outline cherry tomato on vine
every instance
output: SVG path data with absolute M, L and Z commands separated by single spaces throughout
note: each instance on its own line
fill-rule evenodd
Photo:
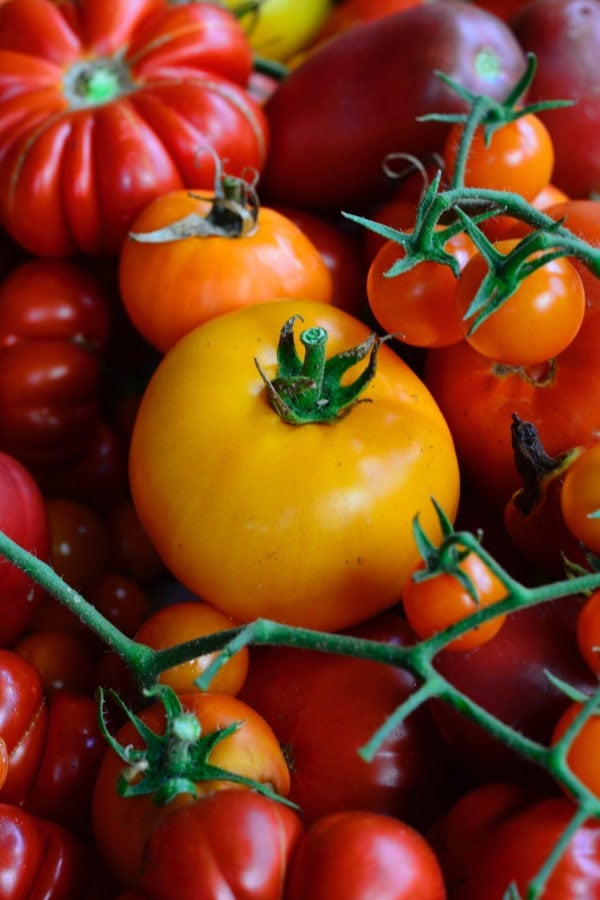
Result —
M 560 497 L 561 510 L 566 525 L 576 538 L 594 553 L 600 553 L 600 445 L 594 444 L 586 449 L 570 466 L 565 476 Z
M 577 733 L 571 742 L 567 752 L 567 761 L 570 769 L 586 786 L 593 793 L 600 797 L 600 760 L 598 754 L 598 748 L 600 741 L 600 714 L 594 711 L 578 728 Z M 579 702 L 573 702 L 563 713 L 557 721 L 550 744 L 555 745 L 565 734 L 581 711 L 583 704 Z
M 527 113 L 493 130 L 488 144 L 485 139 L 483 127 L 476 129 L 468 150 L 464 181 L 465 187 L 476 187 L 489 190 L 509 191 L 531 201 L 551 182 L 554 161 L 553 143 L 549 133 L 540 119 L 534 113 Z M 444 147 L 444 158 L 447 178 L 451 178 L 454 172 L 460 141 L 465 127 L 460 123 L 452 126 Z
M 456 576 L 444 572 L 420 581 L 410 576 L 405 584 L 402 596 L 402 604 L 409 623 L 419 637 L 425 639 L 474 613 L 479 609 L 492 605 L 506 596 L 506 587 L 475 552 L 470 552 L 461 562 L 459 567 L 468 577 L 477 596 L 476 600 Z M 507 616 L 500 615 L 474 628 L 447 644 L 445 649 L 453 651 L 469 650 L 487 643 L 498 633 Z M 422 571 L 426 565 L 421 561 L 412 574 Z
M 369 268 L 367 279 L 367 295 L 371 311 L 382 328 L 402 342 L 416 346 L 427 347 L 446 346 L 462 339 L 463 331 L 456 307 L 455 294 L 457 279 L 449 266 L 436 262 L 424 261 L 403 273 L 392 277 L 385 275 L 393 264 L 404 255 L 402 246 L 390 239 L 377 253 Z M 461 270 L 477 250 L 466 232 L 460 232 L 447 241 L 443 248 L 457 261 Z
M 594 591 L 586 600 L 579 613 L 577 621 L 576 636 L 579 649 L 587 664 L 593 672 L 600 675 L 600 591 Z
M 581 278 L 572 263 L 565 257 L 553 259 L 526 275 L 506 301 L 480 324 L 476 325 L 476 315 L 466 315 L 488 270 L 488 262 L 482 253 L 476 253 L 464 267 L 458 279 L 455 297 L 457 311 L 466 340 L 478 353 L 507 365 L 529 366 L 550 360 L 563 351 L 575 338 L 583 322 L 586 300 Z M 518 246 L 517 238 L 497 242 L 493 245 L 499 253 L 506 255 Z

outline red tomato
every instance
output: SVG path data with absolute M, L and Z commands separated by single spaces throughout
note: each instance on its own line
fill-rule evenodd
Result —
M 216 900 L 222 897 L 234 897 L 238 900 L 278 900 L 284 896 L 283 886 L 289 860 L 302 833 L 301 819 L 290 808 L 253 792 L 234 790 L 218 792 L 172 814 L 159 825 L 150 836 L 145 848 L 140 883 L 147 897 L 158 900 Z
M 416 121 L 420 115 L 463 111 L 464 103 L 434 72 L 440 70 L 471 91 L 503 99 L 525 70 L 525 57 L 507 24 L 472 4 L 451 1 L 442 3 L 423 3 L 352 29 L 321 47 L 285 78 L 264 106 L 271 132 L 271 146 L 261 181 L 263 202 L 312 209 L 346 210 L 373 203 L 394 188 L 384 171 L 383 162 L 389 153 L 407 153 L 419 157 L 441 149 L 448 130 L 447 123 Z M 402 103 L 398 104 L 398 85 L 402 85 Z
M 594 445 L 578 455 L 566 472 L 560 495 L 560 508 L 567 527 L 578 541 L 595 554 L 600 554 L 600 445 Z
M 527 94 L 527 102 L 554 100 L 571 100 L 573 105 L 540 111 L 539 116 L 551 135 L 555 154 L 553 182 L 572 198 L 585 198 L 600 188 L 600 97 L 597 90 L 597 63 L 600 38 L 600 3 L 596 0 L 531 0 L 522 4 L 510 20 L 511 28 L 524 50 L 535 54 L 537 62 L 536 73 Z
M 423 580 L 416 580 L 414 576 L 426 568 L 424 562 L 419 563 L 405 583 L 402 596 L 403 609 L 410 625 L 420 638 L 426 639 L 483 608 L 492 605 L 505 597 L 507 592 L 502 582 L 475 553 L 471 551 L 458 566 L 469 579 L 477 598 L 476 600 L 454 574 L 444 572 Z M 469 631 L 447 644 L 445 649 L 451 651 L 466 651 L 485 644 L 499 632 L 506 619 L 506 615 L 499 615 Z
M 108 531 L 103 519 L 89 507 L 76 501 L 55 497 L 45 499 L 45 504 L 49 525 L 51 542 L 50 555 L 51 563 L 56 572 L 74 589 L 83 592 L 94 584 L 107 569 L 110 550 Z
M 579 726 L 577 734 L 571 742 L 567 754 L 567 761 L 570 769 L 592 793 L 600 797 L 600 769 L 597 751 L 600 739 L 600 715 L 594 713 L 586 719 L 584 723 Z M 551 740 L 552 745 L 556 744 L 565 734 L 581 711 L 583 704 L 579 702 L 572 702 L 562 714 L 558 720 L 554 729 Z
M 332 812 L 358 808 L 396 816 L 418 828 L 428 824 L 447 807 L 460 775 L 436 732 L 427 709 L 423 707 L 412 713 L 382 744 L 369 763 L 361 758 L 358 752 L 399 704 L 407 700 L 416 687 L 416 681 L 407 671 L 377 663 L 330 654 L 283 647 L 252 648 L 248 676 L 238 696 L 264 716 L 271 725 L 289 760 L 291 784 L 289 798 L 299 806 L 306 824 Z M 414 636 L 401 616 L 389 612 L 352 631 L 356 635 L 400 646 L 414 642 Z
M 494 130 L 488 143 L 483 128 L 476 129 L 470 141 L 463 182 L 465 186 L 493 190 L 509 191 L 520 195 L 530 202 L 550 183 L 554 162 L 554 151 L 551 137 L 540 118 L 532 113 L 522 115 Z M 446 176 L 450 180 L 454 173 L 457 155 L 464 129 L 462 122 L 453 126 L 445 142 L 444 153 Z
M 29 471 L 13 457 L 0 452 L 0 529 L 22 547 L 35 554 L 44 561 L 48 561 L 50 550 L 49 526 L 44 502 L 40 489 Z M 43 590 L 22 571 L 4 559 L 0 559 L 0 646 L 10 646 L 26 629 L 43 597 Z
M 433 851 L 423 836 L 396 818 L 360 810 L 354 810 L 325 816 L 313 823 L 300 838 L 291 860 L 286 889 L 286 900 L 327 900 L 342 896 L 347 900 L 360 900 L 370 895 L 374 897 L 392 897 L 396 900 L 444 900 L 446 893 L 441 869 Z
M 92 807 L 93 825 L 96 843 L 115 877 L 125 886 L 134 884 L 140 873 L 144 847 L 149 836 L 156 827 L 176 810 L 189 805 L 194 799 L 188 789 L 166 804 L 156 802 L 152 794 L 122 798 L 116 791 L 117 778 L 126 765 L 112 748 L 108 747 L 101 764 L 95 786 Z M 210 764 L 270 786 L 284 797 L 289 791 L 289 770 L 275 736 L 266 721 L 248 705 L 230 695 L 211 693 L 195 693 L 180 696 L 184 712 L 192 714 L 201 725 L 201 737 L 237 723 L 244 723 L 211 747 L 209 758 Z M 138 713 L 146 726 L 158 734 L 165 725 L 165 713 L 162 704 L 155 703 Z M 230 789 L 235 784 L 209 775 L 195 780 L 198 796 L 204 796 L 220 789 Z M 127 722 L 116 734 L 117 740 L 124 746 L 144 747 L 143 740 L 131 723 Z M 160 781 L 165 781 L 168 769 L 163 764 Z M 192 751 L 188 743 L 184 757 L 189 758 Z
M 586 600 L 579 613 L 576 633 L 579 649 L 586 662 L 592 671 L 600 675 L 600 622 L 600 591 L 594 591 Z
M 49 0 L 22 0 L 0 7 L 0 64 L 3 73 L 0 89 L 0 182 L 7 187 L 0 193 L 0 207 L 4 225 L 16 241 L 38 256 L 64 256 L 76 253 L 115 254 L 136 214 L 156 195 L 193 183 L 202 189 L 212 184 L 215 154 L 226 159 L 232 172 L 262 167 L 267 146 L 263 113 L 245 88 L 252 66 L 251 48 L 235 15 L 213 3 L 170 4 L 164 0 L 123 0 L 99 7 L 96 0 L 54 3 Z
M 91 694 L 95 686 L 93 657 L 90 653 L 88 644 L 74 633 L 60 630 L 42 630 L 38 629 L 21 637 L 12 647 L 14 651 L 33 665 L 41 673 L 45 693 L 49 695 L 54 692 L 68 690 Z

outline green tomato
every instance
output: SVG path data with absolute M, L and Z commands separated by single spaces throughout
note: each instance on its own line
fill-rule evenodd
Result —
M 308 46 L 330 14 L 333 4 L 331 0 L 259 0 L 256 10 L 240 15 L 240 21 L 249 37 L 252 48 L 257 55 L 278 61 L 285 61 L 294 54 Z M 247 5 L 243 0 L 225 0 L 225 5 L 235 12 L 240 11 Z

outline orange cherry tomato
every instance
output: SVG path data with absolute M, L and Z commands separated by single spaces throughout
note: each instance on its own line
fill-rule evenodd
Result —
M 594 712 L 579 728 L 578 732 L 570 745 L 567 755 L 567 761 L 571 770 L 586 786 L 593 793 L 600 797 L 600 756 L 597 751 L 600 744 L 600 714 Z M 562 714 L 557 722 L 551 738 L 551 744 L 555 745 L 570 727 L 581 710 L 583 704 L 579 702 L 572 702 Z
M 600 591 L 595 591 L 587 598 L 578 615 L 576 629 L 577 644 L 584 659 L 592 671 L 600 676 Z
M 600 553 L 600 444 L 594 444 L 577 457 L 569 468 L 565 476 L 560 497 L 561 511 L 566 524 L 575 537 L 594 553 Z

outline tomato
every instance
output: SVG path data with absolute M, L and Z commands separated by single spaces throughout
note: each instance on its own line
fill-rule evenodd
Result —
M 537 874 L 575 812 L 575 807 L 565 797 L 544 797 L 527 800 L 527 794 L 513 795 L 513 786 L 483 785 L 466 794 L 446 816 L 443 831 L 445 839 L 433 843 L 448 881 L 448 895 L 454 900 L 504 900 L 511 883 L 521 896 L 525 896 L 529 883 Z M 599 862 L 600 858 L 600 825 L 593 818 L 578 828 L 544 886 L 543 893 L 544 900 L 562 900 L 580 895 L 591 899 L 600 896 Z M 500 792 L 504 787 L 507 795 L 503 798 Z M 460 855 L 457 866 L 455 848 Z
M 514 228 L 520 229 L 523 223 L 507 215 L 498 215 L 488 218 L 480 224 L 480 228 L 489 239 L 494 241 L 513 236 Z M 568 201 L 567 195 L 553 184 L 549 183 L 542 191 L 530 200 L 530 204 L 537 209 L 545 211 L 554 205 Z M 516 231 L 517 236 L 520 231 Z
M 261 616 L 308 627 L 334 629 L 350 626 L 395 603 L 418 553 L 412 534 L 412 519 L 419 512 L 425 531 L 440 531 L 432 495 L 451 519 L 457 507 L 458 477 L 454 453 L 447 426 L 420 380 L 388 346 L 379 348 L 376 376 L 364 391 L 364 400 L 327 425 L 317 421 L 295 426 L 280 418 L 270 404 L 254 360 L 273 378 L 281 328 L 289 341 L 296 315 L 302 318 L 308 341 L 326 342 L 325 355 L 344 351 L 344 367 L 353 346 L 370 339 L 368 327 L 341 310 L 327 304 L 282 300 L 222 315 L 189 333 L 163 358 L 144 395 L 130 444 L 130 477 L 132 497 L 147 533 L 173 576 L 199 597 L 240 622 Z M 323 416 L 323 397 L 308 415 Z
M 597 689 L 597 679 L 582 659 L 576 640 L 576 628 L 581 602 L 578 596 L 512 612 L 499 633 L 488 643 L 465 653 L 443 651 L 436 656 L 436 669 L 461 691 L 501 720 L 526 736 L 547 746 L 558 717 L 571 702 L 565 693 L 548 678 L 547 672 L 587 695 Z M 555 788 L 555 782 L 541 769 L 526 761 L 513 750 L 469 720 L 458 710 L 436 699 L 431 705 L 435 720 L 457 758 L 477 781 L 508 779 Z
M 475 253 L 460 273 L 457 284 L 455 298 L 458 314 L 466 340 L 478 353 L 509 366 L 529 366 L 545 362 L 560 354 L 574 339 L 582 324 L 585 311 L 585 296 L 583 284 L 576 269 L 567 258 L 554 258 L 527 274 L 506 301 L 478 325 L 478 314 L 470 314 L 470 308 L 489 269 L 488 261 L 482 253 Z M 518 238 L 496 242 L 493 246 L 499 254 L 507 255 L 519 245 Z
M 600 445 L 595 445 L 588 448 L 575 459 L 566 472 L 560 495 L 560 507 L 566 525 L 576 538 L 595 554 L 600 553 Z
M 101 517 L 85 504 L 59 497 L 45 499 L 45 505 L 49 523 L 51 542 L 50 558 L 53 568 L 71 587 L 81 592 L 92 586 L 107 569 L 109 557 L 109 538 L 106 526 Z
M 141 584 L 153 581 L 165 572 L 164 567 L 140 521 L 130 497 L 128 496 L 108 514 L 105 520 L 108 529 L 111 550 L 110 563 L 113 568 Z
M 335 37 L 352 27 L 363 24 L 369 21 L 396 13 L 422 2 L 422 0 L 338 0 L 318 36 L 319 41 Z
M 266 127 L 262 111 L 245 90 L 252 66 L 252 52 L 242 28 L 233 15 L 216 4 L 171 4 L 163 0 L 121 0 L 99 9 L 95 0 L 55 3 L 50 0 L 21 0 L 0 6 L 0 66 L 3 73 L 0 85 L 0 181 L 5 187 L 0 196 L 0 213 L 4 226 L 17 242 L 37 256 L 71 256 L 78 253 L 116 254 L 134 217 L 154 196 L 192 184 L 202 189 L 212 184 L 215 154 L 227 160 L 233 174 L 249 167 L 260 170 L 266 153 Z
M 412 628 L 420 638 L 426 639 L 483 608 L 494 604 L 506 596 L 506 589 L 500 580 L 475 552 L 470 552 L 460 563 L 459 568 L 468 578 L 476 595 L 476 599 L 454 574 L 443 572 L 432 577 L 419 580 L 415 577 L 425 570 L 425 562 L 418 563 L 405 584 L 402 597 L 404 612 Z M 506 615 L 500 615 L 466 632 L 446 645 L 446 649 L 452 651 L 465 651 L 480 646 L 493 638 L 505 623 Z
M 48 695 L 56 691 L 69 690 L 92 694 L 94 687 L 94 673 L 93 658 L 90 653 L 88 645 L 76 634 L 60 630 L 44 630 L 38 629 L 21 637 L 12 647 L 14 651 L 33 665 L 42 675 L 44 690 Z
M 554 155 L 552 140 L 545 126 L 539 117 L 532 112 L 520 116 L 495 129 L 487 142 L 483 127 L 476 129 L 470 141 L 463 183 L 468 187 L 514 192 L 531 202 L 549 184 L 553 173 Z M 455 169 L 457 155 L 464 129 L 463 123 L 452 126 L 444 146 L 444 157 L 446 177 L 451 180 Z
M 183 238 L 173 240 L 166 236 L 157 243 L 128 240 L 122 246 L 119 267 L 119 284 L 124 305 L 134 325 L 147 340 L 164 353 L 179 339 L 195 327 L 223 313 L 250 305 L 283 297 L 297 297 L 326 302 L 332 299 L 332 283 L 329 269 L 316 247 L 293 222 L 274 209 L 260 207 L 254 229 L 240 235 L 235 230 L 220 234 L 203 235 L 201 230 Z M 132 225 L 132 232 L 142 235 L 173 225 L 191 214 L 206 222 L 212 203 L 194 193 L 184 190 L 160 196 L 141 212 Z M 226 206 L 223 213 L 227 218 L 223 226 L 228 230 L 231 213 Z
M 193 796 L 186 790 L 168 803 L 158 804 L 151 794 L 128 797 L 118 796 L 116 789 L 117 779 L 125 764 L 112 748 L 108 747 L 101 763 L 93 794 L 92 815 L 96 843 L 111 870 L 123 885 L 133 885 L 139 875 L 145 843 L 156 826 L 175 811 L 193 802 Z M 209 753 L 209 764 L 247 777 L 271 787 L 282 796 L 289 792 L 289 771 L 276 738 L 266 721 L 248 705 L 230 695 L 211 693 L 193 693 L 179 697 L 185 712 L 191 713 L 201 725 L 201 733 L 206 735 L 240 722 L 237 729 L 214 744 Z M 145 725 L 159 734 L 165 726 L 165 712 L 162 705 L 155 703 L 138 713 Z M 116 738 L 123 746 L 143 747 L 143 740 L 129 721 L 117 731 Z M 220 789 L 229 789 L 233 783 L 217 779 L 196 781 L 196 791 L 201 798 Z M 166 766 L 161 771 L 161 782 L 165 781 L 167 770 Z M 191 752 L 188 740 L 187 757 Z
M 288 807 L 255 793 L 236 789 L 218 792 L 172 814 L 155 829 L 149 838 L 145 848 L 140 884 L 152 900 L 187 900 L 192 896 L 204 900 L 215 900 L 226 895 L 241 900 L 280 900 L 284 895 L 283 887 L 288 864 L 303 829 L 299 816 Z
M 190 601 L 182 601 L 159 608 L 149 615 L 141 625 L 135 636 L 136 641 L 159 650 L 190 640 L 235 627 L 237 623 L 206 603 Z M 160 673 L 159 682 L 169 684 L 177 693 L 191 693 L 198 689 L 194 683 L 219 654 L 211 653 L 195 657 Z M 234 695 L 238 694 L 248 671 L 248 649 L 244 648 L 227 661 L 212 680 L 209 690 Z
M 416 680 L 406 670 L 354 658 L 287 647 L 266 647 L 251 649 L 249 672 L 239 696 L 269 721 L 283 748 L 290 766 L 290 791 L 288 797 L 300 807 L 304 824 L 308 824 L 325 815 L 343 810 L 361 809 L 393 815 L 418 828 L 428 824 L 447 807 L 460 780 L 460 773 L 435 730 L 428 710 L 423 707 L 407 716 L 400 729 L 394 729 L 369 762 L 359 756 L 359 751 L 397 706 L 408 699 L 416 688 Z M 350 631 L 353 635 L 405 647 L 415 640 L 403 617 L 395 613 L 385 613 Z
M 600 796 L 600 770 L 597 759 L 597 749 L 600 738 L 600 716 L 596 713 L 592 713 L 580 726 L 576 735 L 570 744 L 567 754 L 568 765 L 571 770 L 593 794 Z M 551 738 L 551 745 L 556 744 L 565 734 L 580 713 L 583 705 L 581 702 L 573 702 L 562 714 L 557 722 Z
M 118 572 L 107 571 L 86 591 L 86 598 L 110 621 L 128 636 L 132 637 L 150 613 L 150 602 L 145 590 L 135 581 L 131 578 Z
M 419 157 L 441 149 L 449 126 L 445 123 L 416 121 L 421 115 L 462 111 L 465 103 L 434 73 L 439 69 L 469 90 L 503 99 L 525 71 L 525 56 L 507 25 L 477 6 L 451 0 L 443 3 L 423 3 L 352 29 L 325 44 L 290 73 L 264 105 L 271 133 L 270 149 L 261 180 L 262 201 L 316 210 L 347 210 L 375 202 L 394 188 L 384 171 L 384 160 L 389 153 L 404 153 Z M 398 85 L 402 85 L 402 103 L 398 105 Z
M 0 801 L 16 805 L 70 827 L 89 828 L 91 795 L 98 768 L 105 749 L 104 740 L 98 727 L 96 701 L 90 696 L 72 691 L 61 691 L 45 697 L 41 675 L 34 666 L 16 653 L 5 650 L 0 653 L 0 730 L 8 752 L 7 776 L 0 790 Z
M 512 30 L 524 50 L 535 54 L 537 62 L 536 73 L 527 94 L 527 102 L 555 100 L 571 100 L 573 105 L 543 110 L 538 114 L 551 135 L 555 154 L 553 182 L 572 198 L 584 198 L 598 190 L 600 183 L 600 101 L 596 88 L 597 55 L 600 38 L 600 4 L 594 0 L 531 0 L 521 5 L 510 20 Z
M 49 560 L 50 545 L 49 526 L 44 502 L 40 489 L 30 472 L 16 459 L 0 451 L 0 529 L 22 547 L 45 561 Z M 22 571 L 4 559 L 0 559 L 0 646 L 9 646 L 25 631 L 44 595 L 44 591 Z
M 247 34 L 252 48 L 258 56 L 278 61 L 284 61 L 308 45 L 331 13 L 333 0 L 304 0 L 300 5 L 294 0 L 262 0 L 258 8 L 250 9 L 244 14 L 240 15 L 240 21 Z M 235 12 L 245 6 L 241 0 L 225 0 L 225 5 Z
M 444 900 L 446 893 L 441 869 L 433 851 L 423 836 L 398 819 L 362 810 L 352 810 L 323 817 L 311 825 L 300 838 L 291 860 L 285 896 L 289 900 L 303 900 L 308 897 L 318 900 L 343 896 L 349 900 L 357 900 L 366 896 L 391 897 L 401 900 Z
M 462 339 L 463 331 L 456 309 L 455 294 L 457 279 L 449 266 L 437 262 L 425 261 L 398 275 L 390 276 L 386 274 L 397 260 L 404 256 L 404 251 L 395 241 L 389 240 L 377 253 L 369 268 L 367 279 L 367 294 L 371 311 L 380 325 L 399 340 L 412 345 L 424 347 L 445 346 Z M 445 251 L 457 261 L 462 269 L 475 252 L 475 246 L 466 233 L 460 232 L 448 240 L 444 246 Z
M 4 803 L 0 803 L 0 855 L 2 859 L 2 900 L 20 900 L 25 897 L 43 897 L 49 900 L 68 900 L 75 897 L 89 896 L 88 891 L 99 878 L 93 851 L 68 830 L 59 825 Z
M 598 650 L 600 646 L 600 591 L 594 591 L 586 600 L 581 609 L 578 617 L 576 635 L 580 652 L 593 673 L 600 674 L 600 654 Z

